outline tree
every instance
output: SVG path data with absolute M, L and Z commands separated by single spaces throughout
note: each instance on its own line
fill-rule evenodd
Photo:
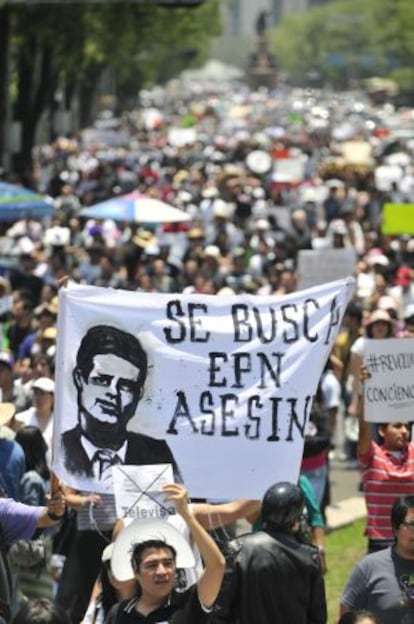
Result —
M 196 9 L 177 8 L 173 11 L 165 7 L 132 3 L 109 3 L 10 5 L 7 14 L 12 24 L 11 51 L 15 62 L 13 67 L 16 96 L 13 102 L 15 117 L 22 125 L 22 148 L 14 163 L 19 173 L 26 174 L 31 170 L 31 154 L 41 114 L 53 109 L 55 92 L 58 84 L 63 80 L 66 86 L 67 100 L 76 92 L 80 94 L 84 123 L 90 122 L 91 106 L 97 85 L 104 69 L 112 67 L 116 76 L 118 88 L 124 93 L 132 90 L 135 96 L 143 83 L 169 77 L 173 71 L 179 71 L 188 60 L 182 52 L 190 49 L 201 58 L 206 54 L 211 37 L 219 33 L 219 0 L 210 0 Z M 0 44 L 0 63 L 2 46 Z M 0 81 L 2 76 L 0 65 Z
M 316 7 L 303 13 L 287 16 L 272 33 L 272 44 L 280 65 L 294 77 L 303 81 L 309 71 L 317 69 L 326 81 L 338 87 L 348 86 L 350 80 L 370 75 L 385 75 L 391 72 L 413 72 L 414 62 L 414 4 L 409 0 L 339 0 L 320 7 Z

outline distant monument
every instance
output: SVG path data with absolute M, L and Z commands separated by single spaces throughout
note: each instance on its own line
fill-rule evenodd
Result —
M 277 81 L 277 68 L 275 58 L 269 51 L 268 46 L 267 34 L 268 20 L 268 11 L 261 11 L 258 15 L 256 21 L 256 33 L 257 37 L 256 44 L 256 49 L 249 57 L 247 69 L 247 79 L 250 87 L 255 90 L 261 87 L 265 87 L 272 89 L 276 87 Z

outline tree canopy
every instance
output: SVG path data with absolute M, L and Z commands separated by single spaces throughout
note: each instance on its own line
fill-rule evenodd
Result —
M 12 97 L 13 118 L 22 123 L 22 149 L 17 161 L 17 167 L 21 171 L 30 166 L 30 156 L 39 120 L 46 111 L 53 111 L 55 93 L 58 85 L 64 82 L 66 99 L 70 99 L 76 93 L 80 93 L 84 124 L 88 119 L 88 113 L 100 78 L 104 70 L 112 67 L 118 96 L 135 96 L 142 86 L 168 78 L 189 64 L 191 60 L 200 62 L 206 57 L 210 40 L 220 33 L 219 0 L 210 0 L 196 8 L 178 8 L 132 3 L 96 3 L 6 4 L 0 7 L 0 92 L 4 97 Z M 0 140 L 0 157 L 4 140 L 5 128 L 3 124 Z M 0 110 L 7 109 L 4 100 L 0 104 Z
M 311 73 L 317 73 L 323 81 L 327 81 L 335 86 L 346 87 L 352 81 L 369 76 L 377 75 L 395 78 L 402 88 L 410 88 L 414 82 L 414 3 L 410 0 L 337 0 L 321 7 L 316 7 L 303 13 L 286 16 L 277 28 L 273 30 L 271 36 L 273 49 L 277 56 L 280 67 L 284 69 L 295 79 L 302 80 Z

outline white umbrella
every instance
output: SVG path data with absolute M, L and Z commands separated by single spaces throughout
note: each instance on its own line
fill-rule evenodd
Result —
M 189 221 L 192 217 L 185 212 L 174 207 L 160 200 L 149 197 L 137 192 L 133 192 L 101 202 L 84 209 L 80 211 L 81 216 L 98 219 L 111 219 L 117 221 L 124 221 L 140 223 L 171 223 Z

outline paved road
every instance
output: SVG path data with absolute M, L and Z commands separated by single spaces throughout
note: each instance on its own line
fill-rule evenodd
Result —
M 354 497 L 362 494 L 359 492 L 358 488 L 360 481 L 360 476 L 359 471 L 355 469 L 351 470 L 347 469 L 345 462 L 333 461 L 330 468 L 331 496 L 331 502 L 334 504 L 346 499 Z

